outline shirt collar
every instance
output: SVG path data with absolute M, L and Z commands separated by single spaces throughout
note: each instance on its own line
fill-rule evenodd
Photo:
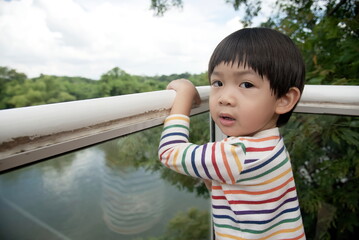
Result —
M 274 127 L 276 128 L 267 129 L 259 132 L 252 136 L 254 138 L 260 138 L 268 136 L 280 136 L 279 128 L 278 127 Z

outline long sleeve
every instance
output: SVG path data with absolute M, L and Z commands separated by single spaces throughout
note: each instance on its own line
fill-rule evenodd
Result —
M 242 169 L 243 163 L 245 156 L 244 150 L 241 145 L 234 145 L 224 142 L 209 143 L 202 145 L 196 145 L 188 142 L 189 134 L 189 118 L 184 115 L 172 115 L 166 119 L 160 143 L 159 152 L 160 161 L 167 167 L 180 173 L 204 179 L 209 179 L 224 183 L 235 184 Z
M 167 167 L 177 172 L 199 178 L 212 180 L 212 192 L 211 190 L 213 224 L 215 229 L 216 239 L 291 239 L 305 239 L 300 210 L 289 155 L 277 128 L 270 129 L 262 131 L 251 137 L 231 137 L 219 142 L 209 143 L 202 145 L 196 145 L 189 142 L 189 117 L 182 115 L 171 115 L 165 121 L 159 148 L 159 159 Z

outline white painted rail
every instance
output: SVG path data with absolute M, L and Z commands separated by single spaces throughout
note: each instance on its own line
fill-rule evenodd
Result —
M 302 97 L 300 102 L 295 110 L 297 112 L 308 113 L 325 114 L 348 115 L 359 116 L 359 86 L 345 86 L 323 85 L 306 85 L 304 89 Z
M 175 96 L 175 91 L 158 91 L 152 92 L 70 102 L 3 110 L 0 111 L 0 171 L 6 170 L 63 153 L 81 148 L 162 124 L 163 120 L 168 114 Z M 359 116 L 359 86 L 322 86 L 306 85 L 301 101 L 297 107 L 295 112 L 348 115 Z M 203 103 L 192 110 L 192 115 L 208 111 L 209 86 L 197 87 Z
M 172 90 L 167 90 L 110 97 L 86 100 L 52 104 L 11 109 L 0 111 L 0 172 L 12 168 L 74 150 L 138 131 L 158 125 L 160 125 L 168 114 L 176 93 Z M 192 110 L 192 114 L 204 112 L 208 110 L 208 105 L 209 91 L 208 87 L 197 87 L 203 103 Z

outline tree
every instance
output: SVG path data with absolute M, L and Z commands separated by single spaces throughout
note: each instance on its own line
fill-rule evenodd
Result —
M 188 239 L 204 240 L 207 239 L 210 232 L 209 223 L 209 219 L 210 219 L 208 211 L 201 211 L 195 208 L 191 208 L 185 213 L 180 213 L 172 219 L 170 220 L 165 239 L 177 240 Z
M 202 211 L 198 209 L 194 208 L 190 208 L 185 212 L 180 212 L 174 217 L 170 220 L 167 226 L 166 231 L 164 235 L 159 237 L 152 237 L 144 239 L 145 238 L 137 238 L 134 240 L 185 240 L 183 239 L 204 240 L 209 239 L 210 233 L 210 226 L 209 222 L 210 216 L 208 211 Z
M 128 74 L 123 70 L 117 67 L 116 67 L 101 76 L 100 82 L 100 86 L 101 92 L 104 96 L 113 96 L 127 94 L 149 91 L 157 90 L 153 81 L 144 81 L 145 77 L 141 77 Z
M 359 159 L 356 152 L 359 147 L 358 117 L 309 115 L 297 114 L 283 130 L 286 137 L 287 146 L 291 154 L 296 172 L 297 184 L 307 235 L 316 239 L 348 239 L 353 238 L 359 230 L 359 184 Z M 307 73 L 307 84 L 326 84 L 359 85 L 359 42 L 358 1 L 333 1 L 297 1 L 281 5 L 279 9 L 283 12 L 271 18 L 264 26 L 275 28 L 287 34 L 296 41 L 302 52 L 306 63 Z
M 288 149 L 291 154 L 306 232 L 308 239 L 353 239 L 359 230 L 359 158 L 357 149 L 359 149 L 359 117 L 294 114 L 287 126 L 282 129 Z M 325 1 L 307 0 L 287 0 L 277 2 L 272 16 L 260 26 L 274 28 L 290 36 L 300 48 L 306 63 L 307 75 L 306 80 L 307 84 L 326 84 L 359 85 L 359 2 L 354 0 L 329 0 Z M 247 14 L 242 20 L 245 26 L 251 25 L 251 20 L 257 15 L 261 8 L 261 0 L 227 0 L 224 2 L 232 4 L 235 9 L 243 8 Z M 183 6 L 183 1 L 178 1 L 176 6 Z
M 359 2 L 352 0 L 339 2 L 331 0 L 324 3 L 321 1 L 298 1 L 294 4 L 281 6 L 279 13 L 270 19 L 263 25 L 277 29 L 287 34 L 296 41 L 302 52 L 305 60 L 308 74 L 307 81 L 311 84 L 350 84 L 354 85 L 358 84 L 359 66 L 359 38 L 359 18 L 358 14 L 359 8 Z M 283 17 L 283 12 L 286 13 Z
M 261 5 L 262 1 L 260 0 L 225 0 L 225 3 L 233 5 L 234 9 L 237 10 L 244 8 L 245 12 L 245 17 L 240 21 L 242 22 L 244 26 L 248 26 L 252 24 L 252 19 L 258 15 L 261 9 Z M 177 8 L 183 8 L 183 1 L 181 0 L 151 0 L 151 4 L 150 8 L 153 10 L 155 15 L 158 16 L 163 16 L 165 12 L 169 10 L 174 7 Z
M 28 79 L 25 74 L 16 72 L 16 70 L 5 68 L 7 67 L 0 67 L 0 109 L 20 107 L 52 103 L 69 101 L 99 97 L 97 84 L 95 81 L 83 78 L 60 77 L 41 74 L 39 77 Z
M 177 7 L 181 8 L 183 6 L 182 1 L 183 0 L 170 0 L 172 1 L 166 0 L 151 0 L 151 9 L 155 11 L 155 15 L 160 16 L 161 16 L 172 7 Z
M 8 99 L 12 96 L 7 92 L 9 86 L 10 87 L 17 84 L 23 84 L 27 78 L 26 74 L 16 72 L 14 69 L 10 69 L 6 67 L 0 67 L 0 109 L 8 108 L 12 106 L 8 103 Z

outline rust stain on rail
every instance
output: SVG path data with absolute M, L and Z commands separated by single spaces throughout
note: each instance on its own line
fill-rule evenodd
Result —
M 168 115 L 170 110 L 166 109 L 162 109 L 158 110 L 154 110 L 131 116 L 117 119 L 77 129 L 67 131 L 59 132 L 47 135 L 39 136 L 23 136 L 14 138 L 10 141 L 0 143 L 0 159 L 4 158 L 8 156 L 26 152 L 53 145 L 68 141 L 71 141 L 98 134 L 109 131 L 126 128 L 133 125 L 140 124 L 144 122 L 163 118 Z M 121 133 L 118 137 L 122 136 Z

